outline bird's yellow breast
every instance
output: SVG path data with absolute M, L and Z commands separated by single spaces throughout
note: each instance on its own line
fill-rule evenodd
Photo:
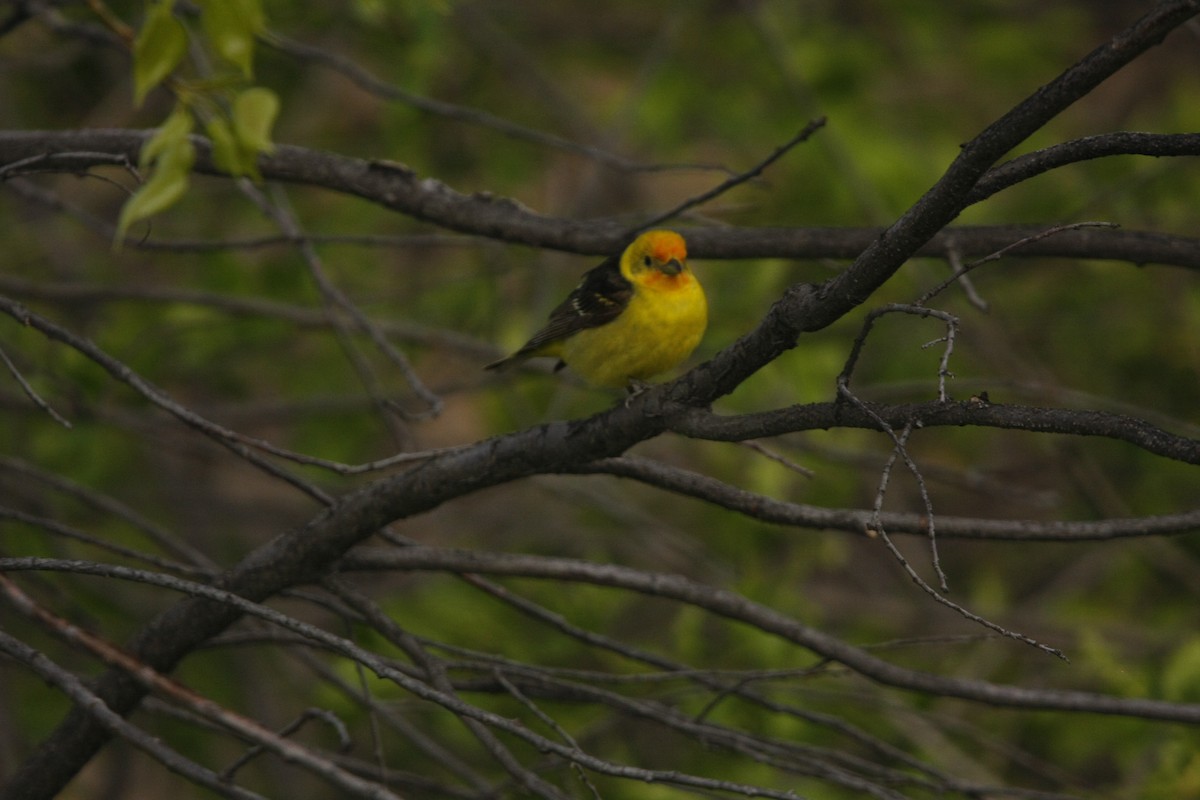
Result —
M 562 343 L 561 358 L 591 384 L 622 389 L 635 381 L 642 381 L 675 367 L 690 355 L 701 339 L 707 324 L 707 302 L 702 288 L 689 269 L 675 275 L 654 272 L 636 283 L 634 293 L 626 309 L 612 322 L 580 332 Z

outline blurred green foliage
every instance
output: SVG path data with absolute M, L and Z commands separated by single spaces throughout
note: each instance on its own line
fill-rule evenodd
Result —
M 1141 3 L 746 2 L 457 4 L 363 1 L 346 5 L 264 3 L 268 30 L 346 57 L 393 86 L 653 164 L 751 166 L 819 114 L 829 125 L 767 172 L 677 224 L 887 225 L 937 179 L 963 142 L 1140 12 Z M 357 464 L 408 448 L 440 447 L 607 408 L 616 399 L 561 375 L 484 376 L 481 364 L 525 338 L 594 260 L 493 243 L 416 241 L 432 229 L 358 200 L 294 186 L 282 190 L 310 235 L 397 235 L 389 247 L 317 243 L 324 270 L 372 319 L 416 324 L 393 338 L 448 407 L 437 420 L 384 422 L 364 383 L 418 411 L 421 403 L 364 337 L 305 320 L 323 302 L 296 248 L 281 246 L 179 252 L 136 247 L 137 241 L 271 237 L 279 232 L 225 180 L 200 177 L 170 211 L 132 227 L 122 252 L 72 218 L 13 192 L 0 192 L 4 292 L 91 340 L 182 403 L 237 431 L 315 456 Z M 837 532 L 783 529 L 610 477 L 544 477 L 470 496 L 398 526 L 416 542 L 608 560 L 717 583 L 912 668 L 1021 684 L 1200 702 L 1200 542 L 1197 535 L 1068 545 L 944 540 L 938 545 L 954 598 L 999 623 L 1065 649 L 1070 665 L 985 633 L 924 596 L 877 541 Z M 685 607 L 600 589 L 528 581 L 505 584 L 571 622 L 702 670 L 799 670 L 798 676 L 752 680 L 772 700 L 839 717 L 944 770 L 980 781 L 1095 796 L 1179 798 L 1200 794 L 1197 732 L 1131 720 L 987 710 L 956 701 L 887 693 L 764 634 Z M 962 317 L 950 390 L 959 399 L 985 390 L 996 401 L 1123 411 L 1195 438 L 1200 430 L 1200 282 L 1182 269 L 1009 257 L 973 273 L 986 313 L 951 288 L 935 304 Z M 0 384 L 2 453 L 121 500 L 223 565 L 310 516 L 317 506 L 181 426 L 80 355 L 10 322 L 0 328 L 4 348 L 42 396 L 73 423 L 68 431 L 29 404 L 12 381 Z M 696 166 L 634 173 L 368 93 L 335 71 L 259 43 L 253 78 L 282 99 L 273 140 L 404 163 L 463 192 L 488 191 L 563 217 L 653 214 L 722 180 L 724 173 Z M 937 512 L 1000 518 L 1091 519 L 1184 511 L 1196 506 L 1196 473 L 1125 445 L 971 429 L 918 431 L 911 442 Z M 129 59 L 35 20 L 0 38 L 0 114 L 13 129 L 158 125 L 174 106 L 162 89 L 132 108 Z M 1126 158 L 1069 166 L 1010 189 L 963 214 L 961 223 L 1112 221 L 1130 229 L 1194 233 L 1200 187 L 1186 161 Z M 891 443 L 863 430 L 797 433 L 764 444 L 814 474 L 806 476 L 745 447 L 664 436 L 633 451 L 782 499 L 834 507 L 870 507 Z M 452 577 L 362 579 L 404 629 L 457 648 L 575 670 L 654 671 L 574 643 Z M 1110 130 L 1188 131 L 1200 124 L 1200 79 L 1193 40 L 1178 33 L 1028 141 L 1028 149 Z M 661 735 L 651 723 L 608 715 L 588 704 L 547 703 L 558 722 L 602 756 L 835 798 L 859 795 L 818 782 L 790 782 L 768 766 Z M 363 708 L 286 657 L 271 661 L 269 677 L 236 647 L 213 649 L 180 675 L 191 687 L 280 722 L 310 703 L 333 709 L 365 739 Z M 712 324 L 696 360 L 707 358 L 752 328 L 788 284 L 828 279 L 843 264 L 765 259 L 695 264 L 711 298 Z M 866 309 L 803 341 L 717 405 L 722 414 L 828 400 Z M 939 322 L 897 315 L 880 322 L 852 384 L 864 398 L 902 401 L 936 397 Z M 119 642 L 171 597 L 165 592 L 50 579 L 41 596 Z M 0 485 L 12 503 L 123 546 L 153 550 L 135 526 L 26 475 L 0 470 Z M 12 729 L 0 749 L 2 776 L 63 714 L 62 700 L 9 665 L 0 699 Z M 711 717 L 785 740 L 864 753 L 870 749 L 829 728 L 726 697 Z M 373 680 L 369 689 L 485 773 L 493 767 L 460 724 Z M 105 181 L 48 175 L 37 182 L 84 211 L 113 222 L 133 183 L 114 170 Z M 98 548 L 5 520 L 0 530 L 2 553 L 99 559 Z M 867 305 L 910 301 L 949 274 L 942 261 L 914 260 Z M 666 677 L 636 691 L 698 715 L 712 698 Z M 160 719 L 162 735 L 202 760 L 223 758 L 186 724 Z M 604 797 L 679 798 L 680 790 L 596 778 Z M 923 512 L 915 481 L 897 467 L 885 509 Z M 927 542 L 912 537 L 897 542 L 919 573 L 932 581 Z M 59 302 L 27 287 L 62 285 L 113 291 Z M 335 495 L 362 481 L 305 470 Z M 421 770 L 423 758 L 391 743 L 396 769 Z M 84 4 L 66 4 L 53 18 L 95 24 Z M 519 703 L 474 693 L 469 700 L 519 716 Z M 27 626 L 28 639 L 68 662 L 73 656 Z M 235 310 L 235 300 L 278 303 L 260 315 Z M 136 25 L 142 6 L 113 2 L 113 12 Z M 202 290 L 229 302 L 174 296 Z M 89 796 L 85 778 L 69 796 Z

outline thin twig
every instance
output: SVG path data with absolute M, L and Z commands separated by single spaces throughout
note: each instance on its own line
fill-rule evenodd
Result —
M 29 669 L 80 707 L 87 709 L 92 718 L 107 731 L 146 753 L 169 769 L 198 785 L 206 787 L 218 795 L 239 800 L 267 800 L 264 796 L 224 782 L 215 772 L 187 758 L 165 745 L 159 737 L 148 734 L 113 711 L 86 684 L 72 673 L 54 663 L 42 653 L 0 629 L 0 651 Z
M 821 117 L 811 121 L 799 132 L 788 141 L 774 150 L 770 155 L 748 170 L 729 178 L 714 188 L 688 199 L 671 209 L 642 222 L 635 228 L 628 232 L 629 237 L 640 231 L 646 230 L 667 221 L 728 191 L 733 188 L 757 177 L 768 167 L 796 146 L 811 137 L 814 133 L 825 125 L 826 119 Z
M 374 233 L 344 233 L 330 234 L 308 233 L 305 238 L 314 245 L 367 247 L 374 248 L 498 248 L 502 246 L 494 240 L 481 236 L 437 233 L 378 234 Z M 295 239 L 285 234 L 266 234 L 257 236 L 233 237 L 225 239 L 144 239 L 124 243 L 131 249 L 174 252 L 203 252 L 260 249 L 295 245 Z M 3 181 L 3 187 L 26 200 L 60 212 L 77 221 L 106 242 L 112 242 L 117 227 L 107 219 L 96 215 L 52 191 L 24 178 L 12 178 Z M 16 168 L 21 162 L 0 166 L 0 180 L 9 171 L 19 172 Z M 29 162 L 45 160 L 46 156 L 38 155 L 22 161 Z M 89 177 L 100 177 L 89 172 Z
M 791 460 L 756 440 L 746 440 L 739 443 L 740 445 L 756 452 L 794 472 L 810 479 L 816 475 L 814 471 Z
M 598 147 L 573 141 L 539 130 L 529 128 L 482 110 L 421 96 L 378 78 L 360 65 L 341 55 L 270 31 L 261 38 L 264 43 L 296 58 L 323 65 L 341 74 L 362 89 L 378 97 L 403 103 L 420 111 L 445 118 L 492 129 L 514 139 L 528 141 L 534 144 L 580 155 L 614 169 L 627 172 L 643 172 L 677 170 L 730 171 L 718 165 L 695 163 L 644 164 Z
M 345 723 L 329 710 L 317 708 L 308 708 L 289 723 L 274 733 L 278 738 L 285 738 L 298 731 L 311 720 L 319 719 L 337 734 L 340 752 L 348 752 L 353 743 Z M 239 769 L 269 749 L 262 744 L 255 744 L 221 773 L 221 778 L 228 782 L 232 781 Z
M 379 634 L 406 653 L 424 674 L 424 684 L 448 697 L 458 698 L 456 689 L 447 677 L 444 663 L 441 659 L 430 654 L 419 639 L 402 628 L 365 595 L 338 578 L 327 578 L 324 584 L 349 606 L 362 615 Z M 492 756 L 523 788 L 545 800 L 568 800 L 557 788 L 523 765 L 500 738 L 482 720 L 460 715 L 460 720 Z
M 947 262 L 955 279 L 962 290 L 968 302 L 978 310 L 987 313 L 990 308 L 988 301 L 982 297 L 977 290 L 971 277 L 963 267 L 962 255 L 958 248 L 953 242 L 947 245 L 945 254 Z
M 473 445 L 466 445 L 395 454 L 372 462 L 351 465 L 294 452 L 258 438 L 248 436 L 224 427 L 179 404 L 129 367 L 98 348 L 94 343 L 75 335 L 12 300 L 0 296 L 0 311 L 79 351 L 121 381 L 183 422 L 220 442 L 255 465 L 284 480 L 324 503 L 331 504 L 332 498 L 316 486 L 304 481 L 250 452 L 249 448 L 290 460 L 298 464 L 322 467 L 343 475 L 360 474 L 469 449 Z
M 943 594 L 946 590 L 945 577 L 935 562 L 935 567 L 942 583 L 942 592 L 937 591 L 920 576 L 892 541 L 883 525 L 878 513 L 882 506 L 891 470 L 897 458 L 904 455 L 904 447 L 913 428 L 907 426 L 896 438 L 896 445 L 882 470 L 874 508 L 874 526 L 872 531 L 885 545 L 913 582 L 940 604 L 944 605 L 962 616 L 1003 636 L 1023 642 L 1069 663 L 1067 656 L 1060 650 L 1041 643 L 1027 635 L 1004 628 L 948 599 Z M 932 540 L 933 518 L 930 513 L 930 528 Z
M 941 310 L 928 308 L 919 304 L 899 304 L 893 303 L 874 309 L 868 313 L 858 334 L 852 344 L 851 351 L 836 381 L 840 394 L 842 387 L 848 388 L 854 369 L 861 355 L 869 335 L 878 319 L 888 314 L 899 313 L 941 320 L 946 326 L 946 335 L 923 346 L 925 347 L 944 342 L 946 346 L 940 359 L 938 375 L 938 402 L 943 403 L 948 402 L 949 396 L 946 387 L 946 379 L 953 376 L 949 366 L 949 358 L 952 353 L 959 320 L 956 316 Z
M 802 529 L 843 531 L 863 535 L 872 528 L 871 509 L 833 508 L 785 501 L 730 485 L 709 476 L 638 457 L 626 456 L 598 460 L 574 466 L 567 471 L 577 474 L 603 474 L 635 480 L 743 514 L 760 521 Z M 1188 533 L 1200 528 L 1200 509 L 1175 514 L 1090 521 L 1067 521 L 1020 519 L 992 519 L 939 515 L 937 525 L 939 537 L 1015 542 L 1087 542 Z M 928 536 L 928 515 L 885 511 L 881 515 L 885 526 L 894 533 Z
M 931 498 L 920 469 L 905 446 L 914 424 L 911 420 L 906 421 L 902 434 L 898 435 L 892 426 L 879 416 L 849 389 L 848 383 L 843 383 L 839 378 L 838 391 L 839 399 L 848 400 L 858 409 L 874 419 L 880 431 L 884 432 L 893 442 L 893 460 L 897 455 L 901 458 L 916 482 L 925 511 L 925 525 L 931 553 L 931 561 L 943 592 L 948 591 L 948 582 L 946 576 L 941 568 L 936 536 L 935 517 Z M 873 510 L 873 524 L 878 522 L 877 509 L 881 507 L 891 463 L 891 458 L 882 475 Z
M 519 688 L 508 679 L 501 668 L 493 668 L 491 672 L 492 677 L 515 699 L 531 712 L 567 744 L 577 750 L 581 750 L 577 741 L 552 717 L 546 713 L 529 698 L 524 695 Z M 595 800 L 600 800 L 601 795 L 580 765 L 576 761 L 569 764 Z
M 1120 226 L 1114 223 L 1091 221 L 1056 225 L 1034 234 L 1024 237 L 996 251 L 969 263 L 955 268 L 954 274 L 925 293 L 915 301 L 914 305 L 921 306 L 955 282 L 960 280 L 971 271 L 983 265 L 1000 259 L 1011 252 L 1024 246 L 1064 232 L 1090 228 L 1101 228 L 1114 229 Z
M 392 345 L 384 334 L 329 278 L 315 249 L 306 237 L 295 216 L 288 206 L 285 193 L 277 187 L 270 200 L 246 179 L 240 179 L 239 188 L 295 242 L 312 278 L 330 310 L 330 317 L 343 345 L 343 349 L 351 359 L 369 391 L 386 406 L 391 405 L 409 418 L 420 419 L 439 415 L 443 405 L 443 400 L 427 388 L 405 355 Z M 368 366 L 358 360 L 346 326 L 339 322 L 340 318 L 334 309 L 346 314 L 360 330 L 368 336 L 380 351 L 398 370 L 414 393 L 429 407 L 423 414 L 407 412 L 383 401 L 382 391 Z
M 1200 705 L 1142 699 L 1120 698 L 1085 692 L 1008 687 L 983 681 L 929 675 L 893 665 L 732 592 L 716 590 L 678 575 L 645 572 L 615 565 L 518 554 L 486 553 L 416 546 L 369 553 L 376 566 L 407 569 L 424 569 L 550 577 L 615 586 L 697 605 L 731 619 L 738 619 L 806 647 L 813 648 L 874 680 L 918 691 L 970 699 L 995 705 L 1093 712 L 1189 722 L 1200 722 Z M 149 572 L 122 567 L 38 558 L 0 558 L 0 571 L 59 570 L 100 575 L 163 586 L 212 599 L 297 632 L 348 658 L 361 659 L 368 668 L 417 696 L 522 738 L 543 750 L 578 760 L 588 769 L 612 776 L 688 787 L 794 800 L 794 794 L 679 773 L 614 764 L 534 734 L 519 723 L 441 693 L 395 669 L 385 660 L 347 640 L 224 590 Z M 358 551 L 355 560 L 362 563 L 367 553 Z
M 45 412 L 55 421 L 67 429 L 72 429 L 71 423 L 48 404 L 25 379 L 17 367 L 4 350 L 0 347 L 0 356 L 10 373 L 20 386 L 26 395 L 37 407 Z
M 615 564 L 515 553 L 498 553 L 420 546 L 396 549 L 359 549 L 343 562 L 346 569 L 389 570 L 393 569 L 468 572 L 579 582 L 619 588 L 691 604 L 728 619 L 742 621 L 840 663 L 877 682 L 943 696 L 975 700 L 989 705 L 1125 715 L 1200 723 L 1200 704 L 1106 695 L 1080 691 L 1009 686 L 945 675 L 933 675 L 891 664 L 837 638 L 807 626 L 778 611 L 755 602 L 735 592 L 715 588 L 677 574 L 648 572 Z M 45 565 L 49 559 L 0 559 L 0 570 L 27 563 Z
M 368 712 L 372 720 L 380 720 L 392 730 L 404 737 L 422 756 L 439 765 L 449 774 L 469 784 L 471 788 L 461 790 L 473 796 L 488 796 L 494 793 L 494 787 L 477 772 L 476 765 L 470 764 L 450 749 L 436 741 L 433 736 L 434 730 L 428 729 L 399 712 L 393 703 L 377 700 L 364 691 L 361 684 L 357 687 L 347 681 L 342 672 L 311 653 L 307 649 L 295 648 L 295 656 L 319 678 L 340 691 Z M 376 753 L 376 768 L 380 773 L 380 782 L 386 782 L 386 765 L 380 764 L 382 754 Z M 355 660 L 355 666 L 365 671 L 365 666 Z
M 258 449 L 270 451 L 272 446 L 268 443 L 245 436 L 225 428 L 177 402 L 127 365 L 109 355 L 92 342 L 76 335 L 16 302 L 0 296 L 0 312 L 6 313 L 22 324 L 35 328 L 48 337 L 63 343 L 80 353 L 107 371 L 112 377 L 126 385 L 185 424 L 212 438 L 255 466 L 280 479 L 327 506 L 333 503 L 332 497 L 322 489 L 268 461 L 250 450 L 249 445 Z
M 936 542 L 935 525 L 930 498 L 924 486 L 921 474 L 907 452 L 907 442 L 913 431 L 912 422 L 906 424 L 900 433 L 893 435 L 894 447 L 881 472 L 877 490 L 872 507 L 872 523 L 868 533 L 873 536 L 886 536 L 880 515 L 892 469 L 898 456 L 903 459 L 916 479 L 920 482 L 922 498 L 925 503 L 932 564 L 942 592 L 950 591 L 946 576 L 940 565 L 940 557 Z
M 324 310 L 275 300 L 198 290 L 140 286 L 110 286 L 88 283 L 44 283 L 0 275 L 0 289 L 23 298 L 67 304 L 84 301 L 94 303 L 135 302 L 194 305 L 212 309 L 231 316 L 264 317 L 278 319 L 303 328 L 327 329 L 334 325 Z M 467 335 L 399 319 L 372 321 L 387 336 L 423 345 L 457 350 L 472 358 L 495 358 L 498 352 L 495 345 Z
M 349 795 L 374 800 L 400 800 L 394 794 L 378 784 L 364 780 L 341 769 L 327 759 L 306 748 L 273 733 L 256 721 L 225 708 L 151 668 L 103 639 L 59 617 L 39 605 L 5 575 L 0 574 L 0 594 L 16 609 L 68 642 L 89 652 L 110 667 L 120 669 L 147 688 L 166 696 L 241 737 L 257 743 L 291 762 L 303 766 Z
M 0 505 L 0 521 L 11 521 L 41 529 L 56 536 L 84 543 L 95 548 L 171 572 L 196 577 L 211 577 L 216 573 L 213 569 L 193 566 L 139 551 L 108 539 L 90 535 L 76 528 L 48 518 Z
M 21 459 L 0 455 L 0 471 L 20 476 L 80 502 L 91 510 L 120 520 L 135 530 L 139 531 L 152 543 L 195 568 L 215 573 L 217 565 L 210 557 L 164 527 L 155 523 L 114 497 L 78 483 L 58 474 L 44 470 Z M 56 496 L 49 507 L 60 507 L 60 501 Z

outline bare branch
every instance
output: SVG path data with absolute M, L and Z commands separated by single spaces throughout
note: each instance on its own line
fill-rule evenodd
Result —
M 155 671 L 98 637 L 61 619 L 38 605 L 6 576 L 0 573 L 0 592 L 9 603 L 24 615 L 34 619 L 65 640 L 88 651 L 110 666 L 121 669 L 146 687 L 180 702 L 192 711 L 280 755 L 290 761 L 304 766 L 350 795 L 381 800 L 394 800 L 395 796 L 375 784 L 362 781 L 308 750 L 270 732 L 257 722 L 223 708 Z M 176 758 L 166 764 L 173 765 L 180 761 Z M 207 785 L 207 776 L 200 775 Z
M 349 340 L 349 329 L 340 316 L 346 314 L 357 328 L 368 336 L 379 351 L 383 353 L 404 378 L 414 393 L 428 408 L 422 413 L 411 413 L 392 407 L 415 419 L 438 415 L 443 407 L 443 400 L 428 389 L 413 368 L 407 357 L 389 342 L 380 327 L 374 324 L 329 278 L 314 247 L 304 234 L 294 216 L 286 204 L 286 196 L 280 191 L 270 200 L 257 190 L 249 181 L 242 179 L 238 185 L 280 228 L 296 245 L 314 281 L 326 303 L 327 312 L 344 350 L 372 396 L 384 407 L 390 406 L 382 396 L 382 392 L 369 367 L 357 355 Z
M 721 195 L 733 188 L 759 176 L 772 164 L 781 158 L 799 144 L 805 142 L 826 124 L 823 117 L 810 122 L 789 140 L 777 148 L 768 156 L 750 169 L 731 177 L 715 187 L 683 202 L 673 208 L 656 215 L 629 232 L 630 236 L 642 230 L 646 230 L 678 216 L 685 212 Z
M 867 534 L 879 538 L 915 584 L 937 602 L 953 610 L 965 618 L 1001 635 L 1030 645 L 1044 652 L 1069 662 L 1065 654 L 1059 649 L 1048 646 L 1024 634 L 1010 630 L 981 616 L 946 598 L 941 592 L 948 592 L 946 578 L 940 566 L 934 533 L 934 515 L 928 511 L 929 498 L 920 475 L 906 449 L 906 443 L 912 432 L 911 424 L 895 437 L 895 446 L 881 474 L 878 490 L 872 512 L 872 527 Z M 931 587 L 916 571 L 892 541 L 882 523 L 881 510 L 891 471 L 898 457 L 902 458 L 921 485 L 922 499 L 927 505 L 927 516 L 934 569 L 940 581 L 941 593 Z
M 469 234 L 588 255 L 610 255 L 627 241 L 628 221 L 610 218 L 586 220 L 561 219 L 536 213 L 514 201 L 487 193 L 464 195 L 433 179 L 421 179 L 405 165 L 358 159 L 281 143 L 273 155 L 261 158 L 259 166 L 265 178 L 318 187 L 364 199 L 446 228 Z M 886 231 L 878 227 L 852 228 L 692 227 L 687 229 L 689 253 L 698 258 L 856 258 Z M 0 131 L 0 178 L 6 170 L 18 175 L 33 171 L 85 171 L 96 166 L 134 164 L 148 132 L 132 130 L 97 129 L 77 131 Z M 1084 258 L 1163 264 L 1200 269 L 1200 238 L 1155 232 L 1075 230 L 1018 248 L 1014 256 Z M 952 226 L 932 232 L 927 241 L 910 244 L 912 255 L 943 258 L 951 245 L 964 257 L 981 257 L 1046 230 L 1044 225 Z M 208 140 L 192 137 L 197 149 L 197 172 L 222 176 L 212 161 Z
M 1200 156 L 1200 133 L 1162 134 L 1139 132 L 1115 132 L 1077 139 L 1018 156 L 990 170 L 980 180 L 978 184 L 967 196 L 968 205 L 977 203 L 1009 187 L 1040 174 L 1075 163 L 1098 158 L 1126 155 L 1136 155 L 1156 157 L 1189 156 Z
M 73 701 L 78 708 L 87 709 L 90 718 L 114 735 L 118 736 L 146 753 L 172 771 L 199 785 L 207 787 L 219 795 L 237 800 L 266 800 L 265 796 L 226 783 L 214 772 L 188 759 L 163 744 L 159 738 L 146 733 L 113 711 L 79 679 L 69 671 L 53 663 L 43 654 L 3 630 L 0 630 L 0 650 L 17 662 L 21 663 Z
M 730 591 L 700 584 L 678 575 L 645 572 L 612 564 L 603 564 L 559 558 L 420 547 L 385 550 L 361 547 L 345 557 L 343 569 L 429 569 L 567 580 L 625 589 L 690 604 L 782 637 L 821 656 L 840 663 L 876 682 L 914 691 L 969 700 L 992 705 L 1142 717 L 1200 724 L 1200 705 L 1115 697 L 1074 691 L 1046 690 L 991 684 L 982 681 L 931 675 L 899 667 Z M 0 569 L 10 569 L 8 563 L 20 563 L 21 559 L 0 560 Z
M 360 65 L 339 54 L 295 40 L 277 33 L 267 33 L 262 41 L 298 59 L 320 64 L 341 74 L 365 91 L 386 99 L 403 103 L 422 112 L 457 121 L 492 129 L 512 138 L 582 156 L 614 169 L 627 172 L 682 170 L 728 171 L 719 166 L 704 164 L 645 164 L 592 145 L 584 144 L 518 124 L 485 111 L 418 95 L 393 84 L 381 80 Z
M 120 500 L 57 474 L 47 471 L 20 459 L 0 455 L 0 472 L 18 476 L 51 489 L 66 496 L 74 498 L 91 510 L 120 520 L 143 534 L 145 538 L 167 552 L 195 567 L 215 572 L 215 563 L 203 553 L 162 526 L 156 524 Z
M 0 347 L 0 359 L 26 395 L 37 407 L 46 413 L 56 422 L 68 429 L 72 427 L 69 421 L 56 411 L 44 400 L 28 382 L 4 350 Z
M 352 744 L 349 733 L 344 723 L 334 714 L 328 710 L 317 708 L 308 708 L 292 721 L 274 733 L 276 737 L 285 738 L 298 731 L 310 721 L 316 719 L 322 721 L 337 734 L 341 751 L 346 752 Z M 237 771 L 258 756 L 269 751 L 263 744 L 256 744 L 222 772 L 221 778 L 227 782 L 232 780 Z
M 289 630 L 301 633 L 338 653 L 361 663 L 382 678 L 392 681 L 418 697 L 449 709 L 461 718 L 477 721 L 506 732 L 598 773 L 645 782 L 660 782 L 694 788 L 789 800 L 794 794 L 728 781 L 706 778 L 673 771 L 646 769 L 611 763 L 536 734 L 508 718 L 468 704 L 394 668 L 385 660 L 353 643 L 232 593 L 211 587 L 140 570 L 85 562 L 32 558 L 0 558 L 0 573 L 33 570 L 62 570 L 75 573 L 98 575 L 165 587 L 225 605 L 236 616 L 244 613 L 268 620 Z M 1151 701 L 1140 701 L 1150 714 L 1163 712 L 1159 705 Z M 1181 706 L 1180 714 L 1189 715 L 1191 707 Z M 402 548 L 399 552 L 405 553 L 419 548 Z M 468 572 L 477 571 L 469 568 L 455 571 Z M 279 747 L 289 747 L 285 739 Z M 86 711 L 80 718 L 90 719 Z M 1200 706 L 1195 710 L 1200 720 Z
M 1126 415 L 1090 410 L 1040 407 L 1004 404 L 977 399 L 960 402 L 937 402 L 891 405 L 863 403 L 870 413 L 834 402 L 795 405 L 771 411 L 725 416 L 697 409 L 682 412 L 670 419 L 668 427 L 675 432 L 691 437 L 722 441 L 737 441 L 840 426 L 878 429 L 872 416 L 877 416 L 893 427 L 902 427 L 909 421 L 923 428 L 966 425 L 1078 436 L 1097 436 L 1125 442 L 1162 457 L 1189 464 L 1200 464 L 1200 440 L 1173 434 L 1143 420 Z
M 66 283 L 34 282 L 10 276 L 0 276 L 0 289 L 21 298 L 69 305 L 80 302 L 99 303 L 131 302 L 136 303 L 184 304 L 212 309 L 233 316 L 278 319 L 302 328 L 329 329 L 333 324 L 326 313 L 320 310 L 267 299 L 196 290 L 141 286 L 111 286 L 88 283 Z M 451 348 L 482 360 L 494 359 L 500 353 L 495 345 L 449 330 L 439 329 L 406 320 L 371 320 L 383 334 L 426 346 Z
M 722 507 L 768 523 L 815 530 L 836 530 L 868 536 L 874 517 L 872 509 L 831 508 L 779 500 L 732 486 L 709 476 L 641 458 L 627 456 L 597 460 L 566 471 L 578 474 L 606 474 L 633 480 Z M 970 518 L 941 514 L 937 520 L 939 537 L 1020 542 L 1089 542 L 1123 538 L 1187 533 L 1200 529 L 1200 509 L 1179 514 L 1089 521 L 1015 519 L 1011 520 Z M 892 532 L 927 536 L 929 519 L 925 514 L 880 511 L 879 520 Z
M 7 314 L 20 323 L 38 330 L 51 339 L 59 341 L 79 352 L 97 364 L 118 381 L 124 383 L 154 404 L 171 414 L 185 424 L 209 436 L 255 466 L 284 481 L 319 501 L 327 504 L 333 501 L 328 495 L 313 485 L 285 471 L 251 451 L 250 447 L 269 451 L 273 448 L 269 443 L 243 436 L 214 423 L 175 401 L 136 372 L 120 361 L 110 356 L 93 343 L 76 335 L 8 298 L 0 297 L 0 311 Z
M 457 691 L 446 675 L 446 669 L 441 660 L 429 654 L 416 637 L 404 630 L 364 595 L 348 586 L 344 581 L 330 578 L 324 582 L 340 598 L 372 624 L 375 630 L 408 655 L 424 674 L 428 686 L 457 700 Z M 469 717 L 460 717 L 461 721 L 483 746 L 488 753 L 507 771 L 518 784 L 531 793 L 547 800 L 566 800 L 566 796 L 536 773 L 524 767 L 511 751 L 481 720 Z M 568 742 L 573 748 L 574 742 Z
M 914 303 L 918 306 L 922 306 L 954 282 L 963 282 L 971 271 L 983 265 L 1000 259 L 1020 248 L 1067 231 L 1091 228 L 1116 228 L 1116 224 L 1103 222 L 1082 222 L 1078 223 L 1051 226 L 1042 232 L 1018 240 L 994 252 L 965 265 L 955 264 L 954 273 L 951 277 L 922 294 Z M 947 260 L 953 264 L 959 258 L 952 248 Z M 986 304 L 976 303 L 977 307 L 986 308 Z

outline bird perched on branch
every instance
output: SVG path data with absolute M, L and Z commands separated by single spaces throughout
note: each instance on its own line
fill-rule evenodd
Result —
M 685 240 L 674 231 L 654 230 L 639 235 L 619 256 L 612 256 L 584 274 L 580 284 L 551 312 L 547 324 L 514 354 L 486 366 L 496 370 L 533 357 L 546 356 L 559 358 L 555 372 L 567 365 L 592 385 L 615 388 L 632 387 L 683 362 L 700 342 L 707 323 L 707 303 L 704 291 L 688 266 Z

